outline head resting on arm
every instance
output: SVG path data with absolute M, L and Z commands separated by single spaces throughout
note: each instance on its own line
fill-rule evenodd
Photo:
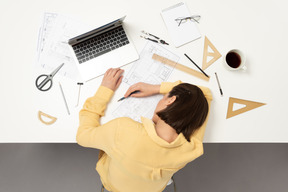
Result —
M 159 116 L 162 120 L 176 130 L 178 134 L 182 133 L 188 142 L 190 141 L 190 137 L 197 129 L 201 127 L 207 117 L 209 108 L 208 103 L 203 93 L 200 88 L 194 85 L 186 83 L 182 83 L 174 87 L 168 94 L 169 98 L 174 96 L 177 98 L 173 102 L 165 108 L 155 113 Z

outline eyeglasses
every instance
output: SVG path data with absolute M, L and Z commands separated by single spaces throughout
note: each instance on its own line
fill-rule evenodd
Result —
M 201 17 L 200 15 L 192 15 L 194 16 L 186 17 L 180 17 L 174 20 L 178 23 L 178 27 L 179 26 L 183 23 L 186 23 L 188 20 L 199 23 L 199 21 Z

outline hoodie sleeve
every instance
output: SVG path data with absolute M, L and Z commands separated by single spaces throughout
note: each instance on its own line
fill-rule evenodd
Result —
M 175 82 L 162 82 L 160 88 L 160 93 L 163 94 L 169 93 L 171 91 L 173 87 L 179 85 L 177 84 L 183 83 L 179 80 Z
M 96 93 L 93 97 L 89 98 L 86 100 L 82 109 L 79 113 L 79 125 L 76 138 L 78 144 L 82 146 L 100 149 L 108 153 L 109 149 L 114 145 L 114 139 L 118 123 L 117 124 L 117 119 L 102 125 L 100 125 L 100 118 L 104 115 L 104 111 L 105 111 L 108 103 L 111 99 L 114 93 L 112 90 L 103 86 L 100 86 Z

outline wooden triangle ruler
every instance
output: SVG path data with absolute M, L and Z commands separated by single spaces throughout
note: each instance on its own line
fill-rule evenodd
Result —
M 54 117 L 42 112 L 43 111 L 38 111 L 38 119 L 43 123 L 47 125 L 50 125 L 54 123 L 57 119 L 58 118 Z M 50 121 L 44 121 L 42 117 L 42 116 L 46 117 L 50 119 Z
M 217 60 L 221 57 L 221 55 L 217 49 L 215 47 L 209 40 L 205 35 L 204 48 L 203 58 L 202 65 L 202 69 L 205 70 L 207 68 Z M 208 52 L 208 45 L 213 51 L 214 52 Z M 209 62 L 207 62 L 208 56 L 213 57 Z
M 251 101 L 240 99 L 230 97 L 228 106 L 226 119 L 240 114 L 251 110 L 259 107 L 264 105 L 266 104 L 262 103 Z M 238 109 L 233 111 L 233 107 L 234 103 L 246 105 L 245 107 Z

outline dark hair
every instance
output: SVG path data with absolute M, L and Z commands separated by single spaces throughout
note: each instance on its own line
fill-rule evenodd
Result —
M 171 104 L 161 111 L 157 112 L 157 115 L 166 123 L 176 130 L 177 134 L 183 133 L 186 140 L 190 142 L 190 137 L 194 132 L 196 130 L 202 126 L 208 114 L 209 107 L 206 99 L 201 89 L 194 85 L 186 83 L 182 83 L 174 87 L 169 93 L 168 97 L 176 96 L 176 100 Z

